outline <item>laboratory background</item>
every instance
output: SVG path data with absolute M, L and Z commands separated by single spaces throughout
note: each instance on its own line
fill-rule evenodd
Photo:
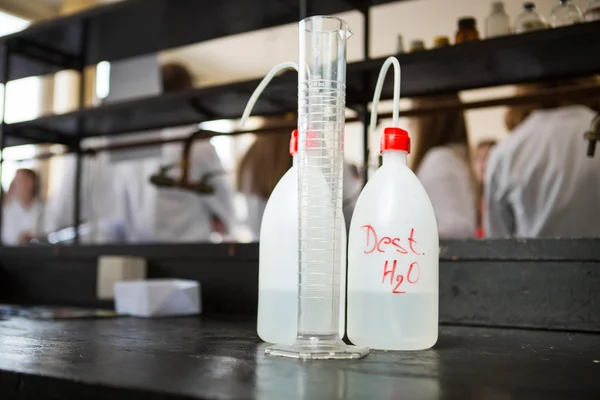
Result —
M 600 390 L 597 381 L 600 365 L 600 211 L 600 57 L 600 0 L 219 0 L 0 0 L 0 201 L 0 398 L 44 398 L 55 384 L 58 398 L 78 398 L 87 392 L 104 399 L 151 393 L 158 398 L 394 398 L 399 384 L 411 399 L 464 398 L 593 398 Z M 299 92 L 298 73 L 291 68 L 277 73 L 244 116 L 245 108 L 262 79 L 279 63 L 298 62 L 300 20 L 315 15 L 331 15 L 348 23 L 342 143 L 341 198 L 343 248 L 351 255 L 353 218 L 368 197 L 363 188 L 384 164 L 384 130 L 395 124 L 410 135 L 407 164 L 431 202 L 439 243 L 439 284 L 430 283 L 440 300 L 434 324 L 441 323 L 439 343 L 388 375 L 378 368 L 407 361 L 399 355 L 382 356 L 381 364 L 351 370 L 290 364 L 281 367 L 263 359 L 265 349 L 220 346 L 222 336 L 242 347 L 255 336 L 257 311 L 260 337 L 263 262 L 273 254 L 290 253 L 303 260 L 302 246 L 289 248 L 272 233 L 296 217 L 274 193 L 293 193 L 294 212 L 298 214 L 297 182 L 283 190 L 285 175 L 298 167 Z M 361 256 L 399 239 L 401 252 L 430 244 L 409 231 L 384 237 L 369 224 Z M 377 109 L 372 101 L 382 63 L 393 55 L 400 65 L 399 120 L 394 119 L 394 74 L 388 73 Z M 116 305 L 118 294 L 130 300 L 149 287 L 118 285 L 157 279 L 156 298 L 173 305 L 134 304 L 135 312 Z M 341 264 L 341 340 L 352 312 L 345 302 L 346 269 L 351 283 L 352 256 L 342 251 Z M 180 306 L 182 315 L 227 315 L 224 322 L 169 319 Z M 22 373 L 31 376 L 30 389 L 15 389 L 2 381 Z M 31 349 L 46 348 L 45 334 L 60 344 L 45 358 Z M 274 320 L 276 324 L 296 324 L 295 311 Z M 297 302 L 293 295 L 287 300 L 271 299 L 273 309 Z M 113 313 L 143 316 L 131 326 Z M 277 200 L 278 216 L 262 219 Z M 415 278 L 409 274 L 393 281 L 408 284 Z M 457 337 L 477 338 L 462 348 Z M 193 342 L 192 337 L 214 338 L 209 344 Z M 459 376 L 471 376 L 479 383 L 472 387 Z M 467 369 L 458 355 L 475 358 Z M 513 371 L 521 371 L 523 378 L 508 382 Z M 379 116 L 374 130 L 369 125 L 373 113 Z M 562 376 L 549 384 L 541 376 Z M 205 359 L 199 365 L 186 354 Z M 34 322 L 8 324 L 21 318 Z M 585 352 L 585 368 L 577 358 Z M 407 186 L 402 197 L 414 196 Z M 404 206 L 388 205 L 393 213 Z M 499 337 L 491 346 L 486 337 Z
M 286 142 L 295 122 L 293 104 L 273 115 L 252 117 L 239 129 L 238 118 L 224 118 L 210 103 L 210 95 L 199 100 L 190 99 L 191 106 L 173 102 L 154 112 L 151 106 L 118 110 L 123 103 L 194 89 L 217 88 L 263 77 L 273 65 L 292 58 L 297 49 L 295 24 L 284 25 L 185 45 L 150 54 L 85 66 L 84 89 L 80 88 L 79 72 L 68 70 L 11 80 L 7 86 L 4 123 L 23 127 L 19 131 L 39 130 L 28 144 L 11 146 L 10 128 L 6 129 L 2 179 L 4 212 L 2 241 L 5 246 L 86 243 L 135 243 L 252 242 L 258 240 L 263 209 L 277 181 L 291 165 Z M 562 100 L 560 94 L 550 94 L 540 103 L 510 106 L 501 102 L 522 93 L 541 94 L 547 89 L 595 86 L 594 73 L 566 78 L 506 85 L 498 75 L 483 88 L 469 82 L 468 90 L 461 90 L 459 82 L 450 82 L 436 91 L 436 81 L 446 73 L 469 75 L 469 65 L 452 65 L 450 73 L 443 70 L 445 52 L 434 50 L 475 40 L 483 42 L 505 36 L 565 23 L 555 0 L 540 1 L 525 5 L 520 1 L 491 2 L 427 0 L 389 3 L 371 8 L 368 44 L 360 11 L 348 11 L 340 14 L 353 28 L 354 37 L 348 41 L 348 63 L 395 54 L 410 56 L 419 51 L 434 52 L 424 71 L 410 84 L 424 87 L 413 96 L 402 95 L 402 110 L 434 109 L 426 114 L 402 117 L 402 124 L 415 138 L 409 161 L 432 198 L 442 238 L 557 237 L 597 237 L 600 223 L 590 212 L 600 198 L 598 159 L 587 159 L 583 134 L 589 130 L 600 101 L 587 92 L 575 100 Z M 365 134 L 358 105 L 348 107 L 345 134 L 344 208 L 347 225 L 364 180 L 379 166 L 378 145 L 385 119 L 378 130 Z M 43 21 L 99 5 L 91 1 L 4 1 L 2 33 L 8 35 Z M 60 136 L 60 126 L 77 123 L 57 116 L 77 112 L 81 100 L 85 109 L 114 110 L 91 115 L 85 123 L 90 131 L 107 132 L 112 135 L 80 135 L 79 157 L 72 146 L 44 140 L 44 128 Z M 216 185 L 212 193 L 162 185 L 154 178 L 181 179 L 184 161 L 189 169 L 188 181 Z M 497 58 L 486 58 L 491 75 L 506 68 L 515 75 L 531 60 L 502 58 L 500 43 Z M 186 157 L 182 154 L 184 139 L 199 129 L 220 133 L 194 139 Z M 567 5 L 581 10 L 578 22 L 592 18 L 587 1 L 574 1 Z M 435 111 L 436 106 L 463 106 L 463 110 Z M 153 113 L 157 121 L 143 121 L 145 112 Z M 550 106 L 564 110 L 564 116 L 546 110 Z M 551 119 L 574 122 L 558 127 Z M 172 108 L 182 115 L 164 115 Z M 554 74 L 567 74 L 566 65 Z M 370 77 L 352 84 L 368 84 Z M 560 148 L 573 150 L 554 155 Z M 267 101 L 277 102 L 279 93 Z

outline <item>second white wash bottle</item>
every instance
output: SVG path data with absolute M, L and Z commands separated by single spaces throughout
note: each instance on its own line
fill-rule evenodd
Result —
M 436 343 L 438 335 L 438 268 L 439 246 L 437 224 L 432 204 L 424 188 L 417 177 L 407 165 L 407 156 L 410 151 L 410 139 L 407 132 L 397 127 L 400 69 L 397 60 L 391 57 L 382 68 L 373 103 L 373 113 L 376 118 L 377 106 L 385 73 L 390 64 L 395 64 L 396 82 L 394 101 L 394 127 L 385 128 L 381 141 L 383 164 L 366 184 L 357 202 L 350 227 L 348 254 L 348 321 L 347 332 L 350 340 L 354 345 L 384 350 L 416 350 L 430 348 Z M 376 125 L 376 120 L 372 119 L 371 129 Z
M 260 233 L 259 252 L 259 284 L 257 330 L 259 337 L 267 343 L 286 344 L 293 342 L 297 335 L 298 309 L 298 258 L 299 254 L 298 243 L 298 185 L 297 170 L 298 130 L 292 133 L 290 144 L 290 153 L 293 158 L 293 165 L 279 181 L 268 200 L 263 216 Z M 346 246 L 346 227 L 344 222 L 340 234 L 342 257 L 342 263 L 340 277 L 340 337 L 344 337 L 345 327 Z

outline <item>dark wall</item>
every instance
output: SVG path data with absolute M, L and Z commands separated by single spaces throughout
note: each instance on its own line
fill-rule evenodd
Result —
M 539 240 L 451 241 L 442 243 L 440 258 L 440 322 L 450 324 L 456 324 L 592 331 L 600 332 L 600 300 L 597 294 L 600 287 L 600 239 L 570 239 L 566 240 Z M 76 247 L 0 249 L 0 303 L 43 304 L 112 307 L 111 303 L 100 302 L 95 298 L 97 257 L 103 254 L 142 255 L 148 260 L 150 278 L 174 277 L 198 280 L 202 285 L 204 309 L 206 313 L 256 313 L 258 270 L 258 244 L 232 244 L 212 245 L 195 245 L 93 246 Z
M 440 319 L 442 323 L 553 329 L 563 329 L 600 332 L 600 239 L 561 239 L 507 240 L 465 241 L 450 241 L 442 243 L 440 259 Z
M 442 262 L 440 266 L 440 322 L 445 323 L 575 330 L 600 332 L 600 304 L 598 292 L 600 285 L 600 262 L 514 262 L 506 261 L 496 262 L 467 261 L 463 262 Z
M 98 257 L 102 255 L 129 255 L 146 257 L 148 264 L 148 278 L 163 278 L 172 277 L 197 280 L 202 284 L 203 307 L 205 312 L 256 313 L 257 303 L 258 263 L 258 245 L 225 244 L 221 245 L 198 244 L 194 245 L 85 246 L 76 247 L 0 248 L 0 302 L 23 304 L 70 305 L 94 307 L 112 307 L 112 302 L 104 302 L 96 300 L 96 268 Z

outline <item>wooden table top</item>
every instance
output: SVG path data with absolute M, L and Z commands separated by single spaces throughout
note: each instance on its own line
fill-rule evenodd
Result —
M 600 334 L 447 326 L 441 327 L 439 343 L 431 350 L 415 352 L 389 352 L 373 351 L 365 359 L 348 361 L 301 361 L 265 357 L 264 346 L 255 334 L 255 322 L 247 317 L 224 316 L 149 320 L 128 318 L 58 321 L 38 321 L 16 318 L 0 322 L 0 399 L 274 399 L 546 399 L 591 399 L 600 396 Z

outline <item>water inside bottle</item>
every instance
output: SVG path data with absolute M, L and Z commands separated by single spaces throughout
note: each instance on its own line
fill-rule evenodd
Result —
M 259 305 L 260 311 L 258 315 L 258 333 L 262 340 L 271 343 L 276 343 L 289 344 L 296 338 L 297 332 L 297 314 L 298 294 L 296 290 L 279 290 L 263 289 L 261 292 Z M 271 316 L 279 316 L 276 320 Z M 282 342 L 281 338 L 286 338 Z
M 350 291 L 348 295 L 349 301 L 354 300 L 349 306 L 348 325 L 349 338 L 354 344 L 368 346 L 375 349 L 394 349 L 400 346 L 404 350 L 413 350 L 431 348 L 437 340 L 438 330 L 438 296 L 434 293 L 409 293 L 397 295 L 372 291 Z M 401 322 L 410 320 L 410 324 Z M 363 338 L 370 338 L 366 342 Z M 378 310 L 375 314 L 372 310 Z

